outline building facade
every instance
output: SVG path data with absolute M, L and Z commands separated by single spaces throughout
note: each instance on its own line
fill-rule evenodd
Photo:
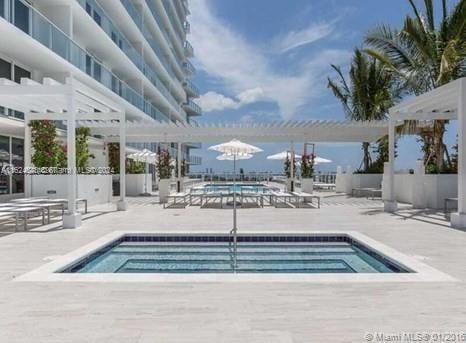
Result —
M 202 115 L 202 110 L 192 99 L 199 96 L 199 92 L 192 82 L 195 70 L 189 60 L 193 55 L 193 50 L 186 38 L 190 28 L 187 18 L 189 11 L 187 0 L 0 0 L 0 77 L 20 82 L 22 77 L 41 82 L 46 77 L 62 82 L 71 76 L 105 95 L 122 106 L 126 112 L 127 120 L 153 120 L 179 122 L 190 122 L 194 116 Z M 0 167 L 7 164 L 20 166 L 23 159 L 24 114 L 0 106 Z M 24 186 L 21 176 L 1 174 L 0 179 L 0 194 L 22 193 Z M 183 147 L 183 153 L 188 163 L 200 163 L 199 159 L 191 154 L 191 149 L 198 148 L 199 144 L 194 142 Z M 136 144 L 135 148 L 148 148 L 155 151 L 157 144 Z M 170 148 L 175 155 L 175 147 L 166 142 L 161 142 Z M 98 145 L 98 140 L 93 140 L 93 144 Z

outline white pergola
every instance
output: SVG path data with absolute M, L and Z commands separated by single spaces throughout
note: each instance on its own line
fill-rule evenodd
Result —
M 126 125 L 126 141 L 131 143 L 146 142 L 178 143 L 178 163 L 181 161 L 181 144 L 192 142 L 217 142 L 237 139 L 247 142 L 289 142 L 292 159 L 294 159 L 294 142 L 373 142 L 387 134 L 388 126 L 388 121 L 357 122 L 324 120 L 294 121 L 277 121 L 270 123 L 220 123 L 216 124 L 212 123 L 201 124 L 193 123 L 154 122 L 128 121 Z M 108 142 L 115 142 L 120 139 L 117 123 L 109 128 L 107 123 L 102 123 L 94 121 L 81 121 L 79 125 L 90 127 L 93 134 L 105 136 Z M 181 176 L 180 172 L 181 168 L 178 164 L 178 184 L 180 184 Z M 293 164 L 291 164 L 291 175 L 294 175 Z
M 394 170 L 395 148 L 395 126 L 406 120 L 413 120 L 429 122 L 436 120 L 458 120 L 458 212 L 451 215 L 451 223 L 452 227 L 466 228 L 466 78 L 461 78 L 421 95 L 405 101 L 393 107 L 389 111 L 389 161 L 385 165 L 385 171 L 387 175 L 387 193 L 384 197 L 384 210 L 391 213 L 397 209 L 394 190 Z
M 31 167 L 31 130 L 29 123 L 34 120 L 52 120 L 65 122 L 67 127 L 67 156 L 68 178 L 68 210 L 63 219 L 63 226 L 70 228 L 79 227 L 81 223 L 81 216 L 76 209 L 76 184 L 77 180 L 76 169 L 75 129 L 77 121 L 98 121 L 102 124 L 119 130 L 120 153 L 120 200 L 118 204 L 118 210 L 126 210 L 125 195 L 125 112 L 118 104 L 73 78 L 69 77 L 62 84 L 50 78 L 44 78 L 42 84 L 27 78 L 22 78 L 19 84 L 4 78 L 0 78 L 0 105 L 25 113 L 25 141 L 24 145 L 25 163 L 24 168 Z M 27 197 L 30 192 L 29 178 L 25 176 L 25 191 Z

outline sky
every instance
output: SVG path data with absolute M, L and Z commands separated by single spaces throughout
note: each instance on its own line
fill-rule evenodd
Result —
M 203 108 L 203 115 L 194 119 L 199 122 L 268 122 L 276 120 L 345 120 L 341 104 L 327 87 L 327 77 L 336 77 L 329 64 L 339 65 L 347 71 L 354 48 L 361 47 L 365 33 L 376 25 L 383 24 L 399 27 L 411 9 L 407 0 L 193 0 L 189 2 L 191 14 L 187 19 L 191 24 L 191 33 L 188 38 L 194 48 L 195 56 L 192 61 L 198 72 L 193 82 L 201 89 L 201 97 L 196 100 Z M 361 144 L 326 143 L 316 145 L 316 154 L 334 162 L 317 166 L 320 171 L 335 171 L 338 165 L 359 168 L 362 157 Z M 279 172 L 283 170 L 283 162 L 266 160 L 266 156 L 289 149 L 289 144 L 258 144 L 264 151 L 251 159 L 239 162 L 244 171 L 268 171 Z M 417 159 L 421 157 L 420 146 L 416 137 L 403 137 L 398 142 L 396 168 L 401 169 L 413 168 Z M 207 167 L 219 172 L 232 169 L 229 162 L 216 160 L 217 153 L 206 150 L 210 143 L 204 143 L 202 148 L 191 153 L 203 157 L 203 164 L 191 171 L 205 171 Z M 454 124 L 449 127 L 446 137 L 447 146 L 455 144 L 456 130 Z M 296 153 L 302 152 L 303 144 L 295 143 Z

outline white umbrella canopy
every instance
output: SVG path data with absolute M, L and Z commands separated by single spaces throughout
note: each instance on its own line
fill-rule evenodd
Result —
M 207 149 L 214 150 L 223 153 L 221 154 L 233 155 L 240 156 L 238 155 L 252 154 L 264 151 L 259 148 L 240 141 L 236 139 L 232 139 L 234 140 L 217 145 L 212 146 Z
M 235 160 L 235 155 L 225 154 L 223 154 L 216 157 L 217 160 L 228 160 L 232 161 Z M 251 154 L 239 154 L 241 155 L 236 155 L 236 160 L 250 159 L 254 156 Z
M 314 159 L 314 163 L 315 165 L 319 164 L 332 163 L 332 160 L 327 159 L 317 156 Z
M 282 151 L 282 152 L 272 155 L 267 156 L 267 159 L 270 160 L 286 160 L 287 156 L 289 158 L 291 158 L 291 152 L 287 151 Z M 295 154 L 295 159 L 301 159 L 301 155 L 297 154 Z

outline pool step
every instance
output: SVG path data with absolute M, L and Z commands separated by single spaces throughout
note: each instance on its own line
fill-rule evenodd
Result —
M 202 273 L 232 273 L 233 269 L 229 262 L 213 261 L 188 261 L 162 262 L 158 260 L 129 260 L 115 272 L 120 273 L 190 273 L 194 271 Z M 296 263 L 291 263 L 280 261 L 276 261 L 272 263 L 259 263 L 251 261 L 239 261 L 238 264 L 237 272 L 242 273 L 276 272 L 287 273 L 320 273 L 324 272 L 335 273 L 350 273 L 354 272 L 347 264 L 341 261 L 322 261 L 315 260 L 311 261 Z

